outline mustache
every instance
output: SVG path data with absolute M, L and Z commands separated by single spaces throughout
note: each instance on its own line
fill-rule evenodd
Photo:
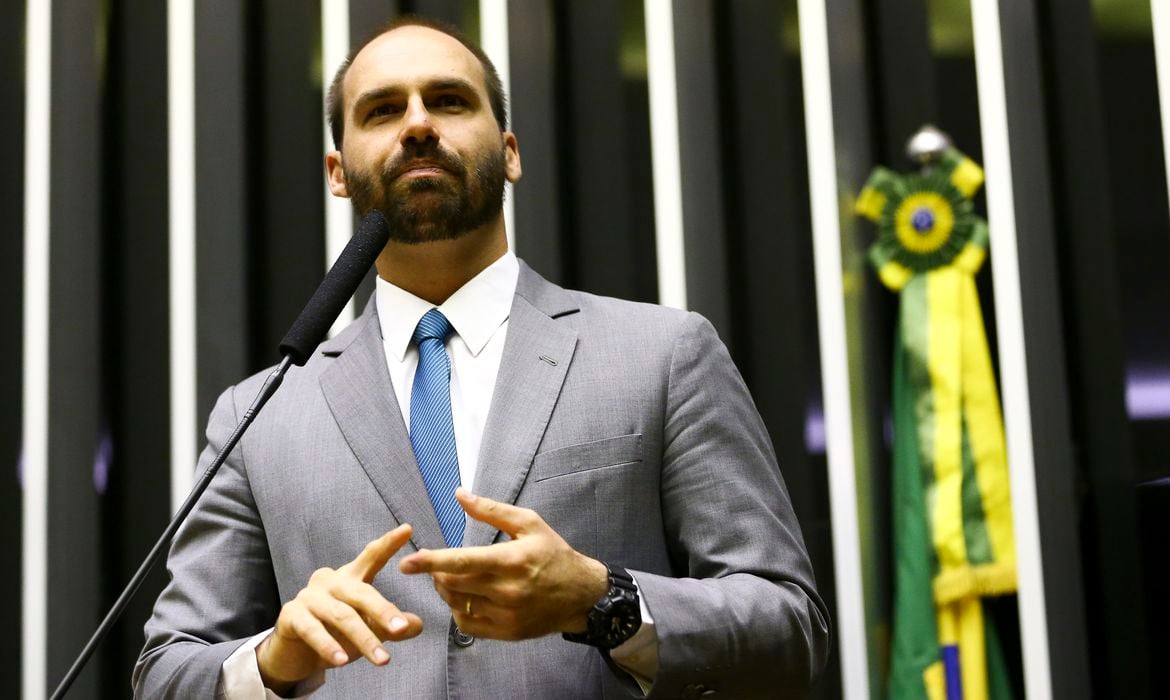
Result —
M 460 159 L 436 144 L 430 145 L 410 145 L 391 161 L 387 165 L 384 171 L 384 177 L 388 180 L 392 180 L 407 171 L 420 165 L 435 166 L 461 177 L 466 174 L 466 168 Z

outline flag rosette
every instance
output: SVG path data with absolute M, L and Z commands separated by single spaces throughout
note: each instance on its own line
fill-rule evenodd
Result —
M 879 236 L 868 253 L 884 283 L 893 290 L 899 291 L 912 275 L 956 264 L 974 274 L 982 264 L 988 238 L 986 223 L 975 214 L 971 198 L 983 183 L 983 171 L 974 162 L 952 149 L 944 153 L 936 164 L 924 172 L 901 175 L 882 167 L 875 168 L 857 201 L 856 212 L 877 223 Z
M 890 695 L 895 700 L 906 698 L 984 700 L 1011 697 L 1002 653 L 991 621 L 983 616 L 982 597 L 1016 591 L 1016 566 L 1004 432 L 994 376 L 974 276 L 985 259 L 988 242 L 987 223 L 975 214 L 971 199 L 983 182 L 982 168 L 956 150 L 948 148 L 919 173 L 900 174 L 881 167 L 874 170 L 857 200 L 855 211 L 877 223 L 878 237 L 868 254 L 883 283 L 900 296 L 893 376 L 894 609 Z

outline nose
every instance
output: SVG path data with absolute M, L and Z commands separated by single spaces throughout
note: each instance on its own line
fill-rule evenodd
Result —
M 415 95 L 409 100 L 400 136 L 400 143 L 404 146 L 411 142 L 417 143 L 428 142 L 437 142 L 439 137 L 428 111 L 420 96 Z

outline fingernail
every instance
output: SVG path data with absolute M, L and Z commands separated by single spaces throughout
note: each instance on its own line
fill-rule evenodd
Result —
M 477 495 L 465 489 L 464 488 L 463 493 L 465 498 L 470 502 L 474 502 L 478 499 Z
M 398 633 L 406 629 L 408 625 L 407 621 L 403 617 L 394 616 L 390 622 L 389 627 L 392 632 Z
M 348 657 L 343 651 L 337 651 L 332 655 L 333 661 L 336 665 L 342 665 L 348 662 Z
M 373 654 L 375 661 L 380 664 L 386 663 L 389 659 L 389 654 L 380 646 L 374 649 Z
M 400 570 L 402 573 L 409 574 L 414 573 L 418 571 L 418 565 L 413 561 L 409 560 L 405 560 L 400 563 Z

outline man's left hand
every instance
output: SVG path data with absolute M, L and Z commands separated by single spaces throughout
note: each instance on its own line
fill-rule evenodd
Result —
M 469 517 L 491 525 L 509 536 L 511 540 L 486 546 L 435 550 L 421 550 L 404 558 L 400 563 L 400 571 L 405 574 L 429 573 L 439 594 L 448 605 L 457 624 L 466 633 L 480 637 L 505 640 L 530 639 L 557 632 L 584 632 L 589 609 L 608 591 L 608 572 L 604 564 L 573 550 L 535 511 L 477 496 L 459 487 L 456 491 L 457 499 Z

